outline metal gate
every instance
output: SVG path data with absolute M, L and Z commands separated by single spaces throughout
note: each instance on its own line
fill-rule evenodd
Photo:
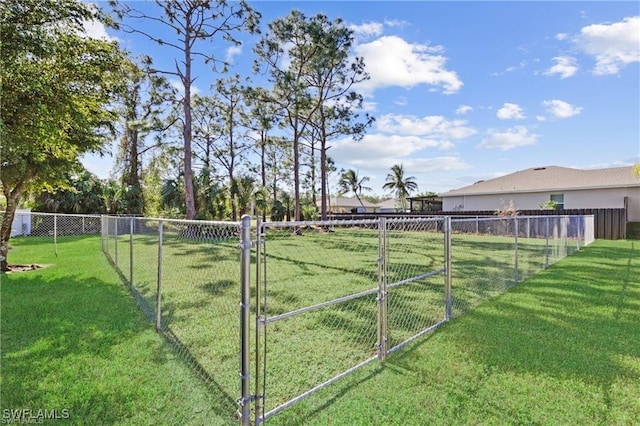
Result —
M 258 224 L 254 246 L 256 280 L 252 301 L 248 301 L 250 287 L 243 290 L 243 305 L 250 303 L 242 312 L 242 319 L 254 329 L 250 335 L 243 336 L 242 389 L 240 416 L 244 424 L 260 424 L 296 403 L 376 360 L 383 362 L 387 355 L 444 323 L 450 316 L 450 218 L 379 218 L 372 220 L 308 222 L 266 222 Z M 253 395 L 249 387 L 250 360 L 254 363 L 252 375 L 255 385 Z M 248 258 L 242 273 L 250 275 L 251 262 Z M 255 314 L 255 322 L 251 323 L 250 310 Z

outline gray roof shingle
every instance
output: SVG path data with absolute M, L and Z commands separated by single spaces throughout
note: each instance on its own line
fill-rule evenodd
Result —
M 527 169 L 486 181 L 481 181 L 465 187 L 439 194 L 444 197 L 466 195 L 476 195 L 529 192 L 564 191 L 569 190 L 625 187 L 640 187 L 640 177 L 634 175 L 632 166 L 601 169 L 586 170 L 554 166 L 546 166 Z

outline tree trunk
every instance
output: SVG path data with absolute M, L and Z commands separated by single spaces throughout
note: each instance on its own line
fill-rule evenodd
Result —
M 185 192 L 186 218 L 191 221 L 196 217 L 193 182 L 192 159 L 192 125 L 191 102 L 191 61 L 190 48 L 191 38 L 188 31 L 186 31 L 184 44 L 185 48 L 184 52 L 185 56 L 185 72 L 182 77 L 182 81 L 184 88 L 184 98 L 183 102 L 184 118 L 183 139 L 184 137 L 184 178 Z
M 321 163 L 321 220 L 327 220 L 327 178 L 327 158 L 326 135 L 326 131 L 325 120 L 322 108 L 320 109 L 321 119 L 321 147 L 320 149 L 321 153 L 321 157 L 320 161 Z
M 5 214 L 3 215 L 2 222 L 0 226 L 0 272 L 4 272 L 8 271 L 8 262 L 9 240 L 11 236 L 11 231 L 12 225 L 19 202 L 23 191 L 16 187 L 13 191 L 6 191 L 4 192 L 6 199 L 7 205 Z
M 267 183 L 266 180 L 266 165 L 265 167 L 266 159 L 266 154 L 267 132 L 262 129 L 261 136 L 261 182 L 263 190 L 266 190 Z M 262 218 L 263 222 L 266 222 L 266 209 L 263 209 Z M 267 196 L 268 199 L 268 193 Z
M 294 161 L 294 219 L 296 222 L 300 221 L 301 215 L 300 190 L 300 176 L 299 145 L 299 135 L 296 122 L 296 127 L 294 131 L 293 149 Z

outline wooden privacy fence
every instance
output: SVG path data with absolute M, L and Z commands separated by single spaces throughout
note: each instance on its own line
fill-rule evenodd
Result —
M 625 208 L 588 208 L 586 209 L 533 210 L 518 210 L 518 214 L 522 216 L 555 215 L 594 215 L 595 238 L 611 240 L 626 239 L 627 235 L 627 213 Z M 399 213 L 370 213 L 348 214 L 336 214 L 330 215 L 332 218 L 343 219 L 351 217 L 361 219 L 365 217 L 370 218 L 382 216 L 388 217 L 397 216 L 441 216 L 464 217 L 495 217 L 497 212 L 490 210 L 483 211 L 442 211 Z

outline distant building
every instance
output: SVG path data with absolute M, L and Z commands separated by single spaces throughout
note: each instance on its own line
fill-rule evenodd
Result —
M 335 214 L 344 213 L 392 213 L 400 211 L 397 201 L 394 199 L 388 199 L 378 203 L 372 203 L 362 199 L 362 204 L 357 198 L 343 197 L 330 197 L 328 200 L 327 212 Z M 317 207 L 320 208 L 321 202 L 319 199 L 316 203 Z
M 634 175 L 632 166 L 612 168 L 586 170 L 554 166 L 546 166 L 527 169 L 493 179 L 477 182 L 472 185 L 439 194 L 443 198 L 443 211 L 473 211 L 496 210 L 512 207 L 518 210 L 538 209 L 553 204 L 559 209 L 604 208 L 627 208 L 627 221 L 632 222 L 640 222 L 640 177 Z
M 434 195 L 432 196 L 428 196 L 410 197 L 407 199 L 409 203 L 408 204 L 409 211 L 414 212 L 424 212 L 441 211 L 443 208 L 443 201 L 441 197 Z

